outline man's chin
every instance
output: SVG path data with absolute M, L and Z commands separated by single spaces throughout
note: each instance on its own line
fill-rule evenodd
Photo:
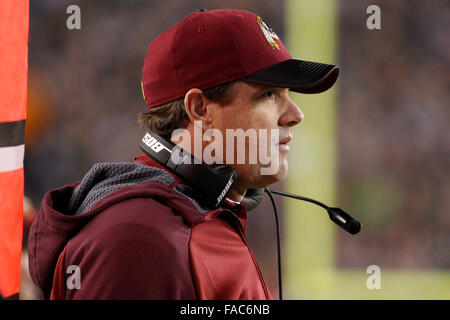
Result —
M 275 183 L 276 183 L 282 180 L 287 176 L 288 170 L 287 163 L 286 165 L 282 165 L 280 166 L 278 171 L 272 174 L 268 175 L 261 175 L 260 178 L 261 181 L 257 184 L 258 185 L 251 188 L 263 188 Z
M 288 170 L 287 166 L 282 166 L 278 172 L 273 176 L 274 182 L 271 183 L 275 183 L 280 181 L 287 177 Z

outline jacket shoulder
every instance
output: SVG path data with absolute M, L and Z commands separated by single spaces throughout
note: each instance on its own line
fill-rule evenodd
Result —
M 74 299 L 197 299 L 190 270 L 188 248 L 191 229 L 173 209 L 151 198 L 132 198 L 117 203 L 105 209 L 94 218 L 73 238 L 68 243 L 65 261 L 65 268 L 71 265 L 78 266 L 82 277 L 80 289 L 67 289 L 65 298 Z

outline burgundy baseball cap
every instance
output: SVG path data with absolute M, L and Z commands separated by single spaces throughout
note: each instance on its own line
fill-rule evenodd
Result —
M 250 12 L 231 9 L 194 12 L 156 38 L 149 46 L 142 73 L 142 89 L 144 97 L 149 108 L 155 107 L 183 97 L 191 88 L 197 88 L 202 90 L 232 81 L 239 80 L 277 87 L 288 88 L 293 91 L 303 93 L 320 93 L 330 88 L 337 79 L 339 72 L 338 66 L 314 62 L 293 59 L 276 34 L 260 17 Z

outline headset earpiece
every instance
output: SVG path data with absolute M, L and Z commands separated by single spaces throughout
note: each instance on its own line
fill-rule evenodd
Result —
M 247 206 L 247 210 L 249 211 L 254 209 L 260 204 L 264 197 L 264 189 L 262 188 L 260 189 L 248 189 L 243 200 L 242 199 L 241 204 L 245 204 Z
M 199 192 L 202 197 L 201 202 L 206 206 L 210 208 L 219 208 L 228 194 L 232 189 L 238 177 L 233 168 L 227 166 L 221 165 L 214 168 L 198 161 L 190 154 L 168 139 L 150 131 L 145 134 L 139 146 L 143 152 L 163 166 L 170 170 Z

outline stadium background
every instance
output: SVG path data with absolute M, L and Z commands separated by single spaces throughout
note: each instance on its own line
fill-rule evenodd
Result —
M 305 114 L 305 122 L 295 129 L 290 158 L 289 178 L 273 187 L 315 198 L 344 209 L 364 223 L 361 233 L 355 236 L 348 235 L 331 223 L 324 212 L 310 204 L 276 198 L 281 212 L 284 297 L 290 299 L 450 299 L 450 243 L 449 118 L 448 93 L 450 57 L 448 31 L 450 12 L 447 1 L 384 1 L 230 0 L 225 1 L 125 0 L 92 1 L 30 0 L 28 107 L 25 161 L 25 208 L 23 272 L 20 299 L 40 299 L 26 272 L 26 239 L 29 223 L 45 191 L 80 179 L 94 163 L 104 161 L 130 161 L 139 151 L 137 143 L 142 134 L 136 124 L 136 115 L 146 110 L 140 89 L 140 73 L 148 44 L 161 32 L 198 8 L 236 8 L 256 12 L 274 29 L 296 58 L 340 64 L 341 72 L 336 87 L 322 95 L 293 95 Z M 266 198 L 261 206 L 249 214 L 248 237 L 273 296 L 278 298 L 275 229 L 270 202 Z M 66 9 L 71 3 L 81 7 L 81 30 L 68 30 Z M 374 3 L 381 8 L 381 30 L 368 30 L 366 8 Z M 381 289 L 369 290 L 366 285 L 368 265 L 378 265 L 381 270 Z

